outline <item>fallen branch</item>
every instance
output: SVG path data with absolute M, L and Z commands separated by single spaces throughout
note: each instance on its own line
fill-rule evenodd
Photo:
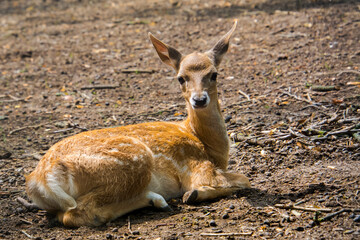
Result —
M 51 132 L 55 134 L 58 133 L 68 132 L 69 131 L 74 130 L 73 126 L 72 128 L 68 128 L 55 131 Z
M 102 89 L 114 89 L 120 87 L 119 85 L 96 85 L 94 86 L 84 86 L 79 89 L 84 90 Z
M 311 139 L 309 137 L 302 134 L 294 131 L 290 128 L 287 130 L 293 135 L 297 137 L 308 139 Z
M 25 224 L 32 225 L 33 223 L 32 222 L 22 218 L 21 217 L 20 221 Z
M 336 90 L 337 90 L 341 89 L 337 86 L 326 86 L 316 85 L 312 85 L 311 88 L 311 90 L 315 91 L 324 92 Z
M 20 230 L 20 232 L 21 232 L 27 237 L 31 239 L 34 239 L 34 237 L 29 234 L 24 230 Z
M 128 219 L 128 229 L 131 234 L 133 234 L 133 231 L 131 229 L 131 222 L 130 217 L 129 215 L 127 221 Z
M 201 233 L 200 236 L 217 237 L 223 237 L 240 236 L 249 236 L 253 234 L 253 232 L 243 232 L 241 233 Z
M 342 209 L 342 210 L 329 214 L 322 218 L 319 218 L 318 221 L 321 222 L 328 220 L 329 220 L 334 217 L 344 212 L 352 212 L 352 210 L 348 209 Z
M 34 210 L 39 210 L 40 208 L 36 205 L 32 203 L 30 203 L 24 199 L 20 197 L 19 197 L 15 200 L 21 204 L 27 209 L 31 211 Z
M 335 75 L 339 76 L 345 73 L 350 73 L 360 75 L 360 72 L 355 70 L 346 69 L 346 70 L 335 71 L 329 72 L 321 72 L 313 74 L 316 76 L 329 75 L 337 74 Z
M 353 118 L 349 119 L 342 119 L 337 122 L 341 123 L 347 123 L 356 122 L 360 122 L 360 118 Z
M 22 127 L 18 129 L 13 130 L 8 133 L 8 137 L 9 136 L 16 132 L 24 130 L 28 128 L 38 128 L 44 125 L 49 124 L 47 123 L 41 123 L 43 124 L 28 126 Z
M 136 74 L 141 73 L 150 73 L 148 74 L 153 73 L 156 71 L 154 70 L 149 70 L 133 69 L 125 69 L 120 71 L 123 73 L 138 73 Z
M 0 98 L 5 97 L 9 97 L 13 99 L 11 100 L 0 100 L 0 102 L 7 103 L 22 101 L 26 102 L 27 100 L 27 98 L 18 98 L 9 94 L 5 95 L 1 95 Z
M 332 210 L 333 209 L 325 208 L 320 208 L 308 207 L 304 207 L 292 205 L 278 204 L 273 205 L 278 208 L 284 209 L 299 210 L 314 212 L 318 212 L 316 211 L 323 212 L 331 212 Z
M 307 99 L 302 98 L 298 96 L 285 91 L 281 91 L 282 93 L 291 97 L 299 101 L 302 101 L 312 105 L 312 106 L 317 107 L 319 107 L 315 105 L 319 105 L 323 108 L 327 108 L 326 107 L 317 103 L 315 103 Z
M 325 136 L 317 138 L 312 138 L 312 140 L 322 140 L 326 139 L 330 136 L 336 136 L 350 134 L 356 133 L 360 131 L 360 129 L 352 129 L 354 128 L 358 125 L 357 124 L 353 124 L 355 125 L 352 125 L 340 130 L 327 133 Z
M 237 91 L 242 95 L 249 101 L 251 101 L 250 96 L 244 92 L 240 90 Z

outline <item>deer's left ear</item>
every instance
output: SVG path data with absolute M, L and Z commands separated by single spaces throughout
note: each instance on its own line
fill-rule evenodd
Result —
M 237 24 L 237 20 L 236 19 L 232 27 L 229 32 L 226 33 L 215 45 L 212 49 L 206 52 L 211 59 L 213 60 L 216 67 L 219 66 L 220 63 L 223 57 L 227 51 L 229 47 L 229 40 L 233 33 L 236 28 Z

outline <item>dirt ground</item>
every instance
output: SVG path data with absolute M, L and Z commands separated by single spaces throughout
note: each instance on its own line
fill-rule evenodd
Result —
M 360 231 L 360 124 L 360 4 L 356 1 L 301 0 L 297 1 L 273 0 L 209 0 L 205 1 L 123 0 L 99 1 L 73 0 L 1 0 L 0 6 L 0 239 L 219 239 L 359 239 Z M 179 121 L 186 117 L 185 105 L 173 72 L 159 60 L 147 37 L 149 31 L 184 53 L 207 50 L 231 27 L 234 17 L 240 21 L 231 41 L 232 45 L 220 68 L 218 85 L 220 100 L 232 145 L 228 169 L 246 174 L 251 180 L 252 188 L 215 201 L 189 206 L 176 199 L 169 201 L 175 212 L 165 213 L 149 208 L 136 211 L 98 228 L 82 227 L 75 229 L 67 229 L 51 220 L 44 211 L 30 211 L 17 201 L 17 197 L 27 198 L 24 187 L 25 175 L 32 171 L 40 158 L 50 146 L 64 138 L 86 130 L 151 121 Z

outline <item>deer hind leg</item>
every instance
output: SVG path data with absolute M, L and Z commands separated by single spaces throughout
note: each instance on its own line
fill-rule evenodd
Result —
M 152 206 L 159 208 L 164 211 L 171 211 L 171 209 L 168 205 L 164 198 L 160 195 L 154 192 L 148 191 L 148 192 L 127 200 L 103 205 L 100 204 L 104 198 L 99 196 L 96 198 L 99 200 L 95 200 L 93 194 L 88 194 L 78 199 L 78 204 L 76 208 L 63 212 L 58 212 L 58 220 L 68 227 L 76 227 L 84 225 L 91 226 L 98 226 L 103 224 L 114 219 L 132 211 L 138 209 L 145 207 Z
M 228 195 L 234 192 L 239 189 L 250 188 L 250 184 L 248 178 L 241 174 L 235 173 L 229 173 L 225 172 L 220 169 L 216 169 L 212 163 L 208 161 L 197 163 L 192 164 L 192 173 L 190 177 L 190 184 L 189 189 L 183 196 L 183 202 L 189 204 L 196 202 L 200 202 L 206 200 L 208 200 Z

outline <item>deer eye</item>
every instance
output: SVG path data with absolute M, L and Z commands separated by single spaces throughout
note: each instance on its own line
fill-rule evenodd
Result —
M 180 76 L 179 78 L 178 76 L 178 80 L 181 85 L 185 82 L 185 79 L 184 78 Z
M 217 73 L 216 72 L 212 74 L 210 80 L 212 81 L 216 81 L 217 77 Z

